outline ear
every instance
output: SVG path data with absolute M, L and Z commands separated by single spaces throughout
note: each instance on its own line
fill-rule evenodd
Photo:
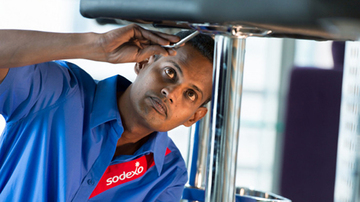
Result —
M 187 127 L 191 126 L 192 125 L 205 116 L 207 112 L 208 111 L 206 107 L 199 107 L 196 111 L 183 125 Z
M 139 74 L 141 70 L 142 70 L 148 65 L 154 62 L 155 60 L 155 56 L 151 56 L 151 57 L 143 61 L 139 62 L 136 63 L 134 69 L 136 74 Z

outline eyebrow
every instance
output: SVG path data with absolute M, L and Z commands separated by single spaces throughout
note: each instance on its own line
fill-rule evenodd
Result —
M 169 62 L 173 64 L 178 70 L 180 73 L 182 77 L 183 75 L 183 73 L 181 67 L 175 62 L 171 60 Z M 200 93 L 203 98 L 203 92 L 195 85 L 193 84 L 190 86 Z
M 203 97 L 203 93 L 196 85 L 192 85 L 192 86 L 196 91 L 200 92 L 202 99 Z
M 171 60 L 169 62 L 173 64 L 178 70 L 180 73 L 182 77 L 183 75 L 183 73 L 181 67 L 175 62 Z

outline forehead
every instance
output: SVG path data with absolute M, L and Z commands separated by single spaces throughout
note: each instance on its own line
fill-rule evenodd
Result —
M 161 57 L 161 62 L 166 63 L 175 63 L 179 65 L 181 67 L 182 71 L 184 71 L 190 75 L 193 74 L 201 75 L 210 74 L 212 75 L 212 61 L 210 61 L 197 50 L 190 45 L 186 45 L 182 47 L 180 47 L 177 51 L 177 55 L 175 56 Z M 211 75 L 210 78 L 207 78 L 211 80 Z

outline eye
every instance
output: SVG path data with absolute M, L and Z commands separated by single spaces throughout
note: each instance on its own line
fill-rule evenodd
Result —
M 171 79 L 174 79 L 176 75 L 176 71 L 174 69 L 170 68 L 166 68 L 165 71 L 166 75 Z
M 191 101 L 195 101 L 196 99 L 196 93 L 192 90 L 188 90 L 186 91 L 186 95 Z

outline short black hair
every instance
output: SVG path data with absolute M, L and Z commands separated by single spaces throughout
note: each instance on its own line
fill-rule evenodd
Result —
M 185 43 L 190 45 L 197 50 L 204 56 L 208 59 L 209 59 L 211 63 L 213 63 L 214 47 L 214 40 L 212 37 L 212 36 L 204 34 L 199 34 L 187 42 Z M 184 38 L 194 32 L 195 31 L 181 31 L 175 34 L 181 38 Z

